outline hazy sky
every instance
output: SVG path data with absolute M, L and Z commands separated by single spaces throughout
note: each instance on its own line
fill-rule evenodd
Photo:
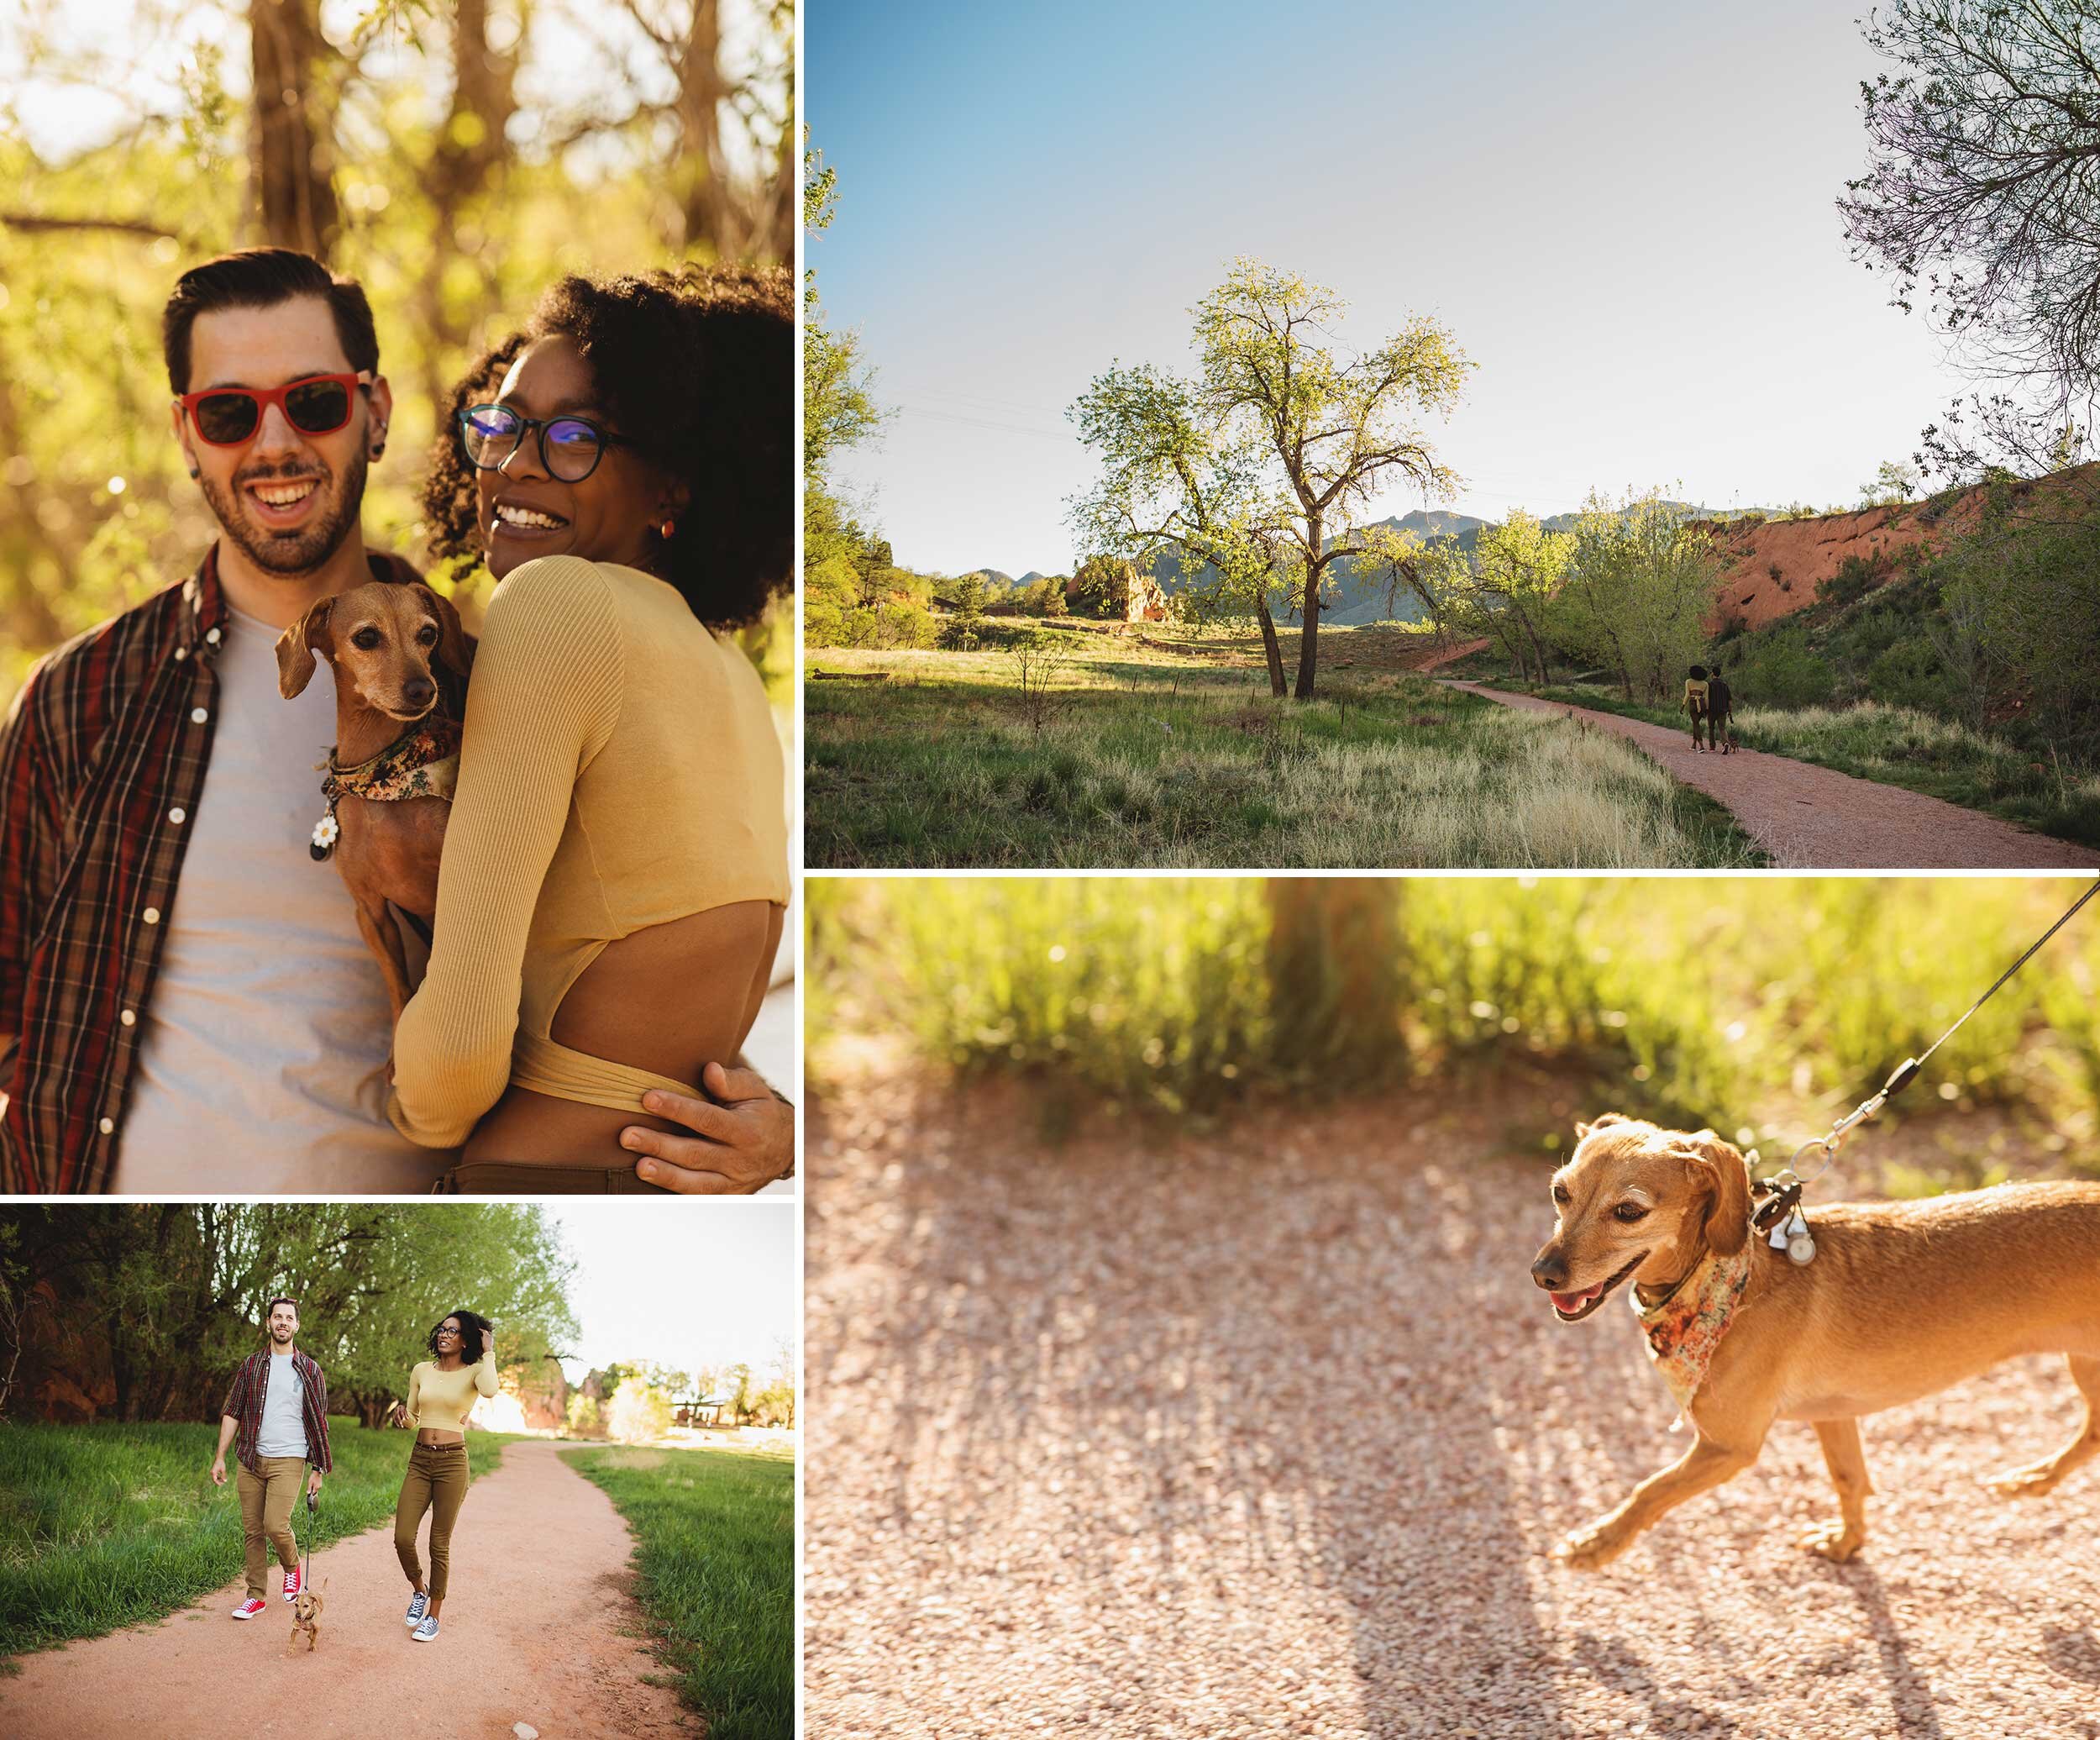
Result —
M 1069 0 L 1058 7 L 805 0 L 810 139 L 839 173 L 839 216 L 809 247 L 831 323 L 859 329 L 893 422 L 838 474 L 910 566 L 1068 571 L 1073 558 L 1063 506 L 1094 474 L 1063 410 L 1111 360 L 1189 365 L 1188 309 L 1245 253 L 1336 287 L 1352 305 L 1341 338 L 1369 349 L 1416 310 L 1441 317 L 1479 367 L 1440 449 L 1467 483 L 1456 507 L 1482 517 L 1573 508 L 1588 488 L 1658 485 L 1712 506 L 1851 502 L 1882 460 L 1902 458 L 1961 384 L 1922 319 L 1887 307 L 1887 286 L 1849 261 L 1834 201 L 1866 165 L 1857 85 L 1880 70 L 1853 21 L 1865 6 L 1794 0 L 1735 8 L 1635 3 L 1333 4 L 1287 9 L 1245 0 Z M 1423 505 L 1396 492 L 1377 514 Z
M 596 1203 L 577 1199 L 547 1206 L 578 1267 L 570 1296 L 582 1331 L 575 1359 L 563 1362 L 570 1380 L 617 1360 L 647 1359 L 682 1369 L 747 1362 L 762 1374 L 772 1368 L 777 1347 L 796 1334 L 800 1290 L 795 1247 L 795 1203 L 788 1201 L 627 1197 Z

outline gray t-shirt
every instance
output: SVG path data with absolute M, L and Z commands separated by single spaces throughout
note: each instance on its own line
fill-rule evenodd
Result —
M 265 1392 L 255 1449 L 260 1457 L 307 1457 L 308 1452 L 302 1411 L 303 1383 L 290 1351 L 280 1354 L 273 1348 L 269 1361 Z
M 410 1143 L 390 1126 L 384 1112 L 391 1012 L 379 966 L 358 933 L 354 904 L 334 864 L 311 859 L 308 835 L 324 808 L 318 770 L 336 735 L 334 687 L 325 662 L 301 695 L 287 702 L 279 692 L 274 628 L 229 610 L 217 663 L 218 718 L 197 812 L 178 823 L 190 832 L 152 1001 L 137 1015 L 144 1031 L 111 1188 L 126 1193 L 424 1191 L 452 1157 Z

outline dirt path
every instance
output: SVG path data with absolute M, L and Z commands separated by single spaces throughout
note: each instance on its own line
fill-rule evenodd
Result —
M 1778 1426 L 1753 1469 L 1668 1517 L 1611 1568 L 1586 1577 L 1549 1563 L 1546 1550 L 1683 1449 L 1627 1310 L 1559 1326 L 1525 1272 L 1551 1221 L 1542 1165 L 1499 1156 L 1567 1112 L 1503 1095 L 1491 1112 L 1402 1098 L 1294 1122 L 1247 1117 L 1205 1140 L 1143 1138 L 1098 1114 L 1081 1140 L 1040 1150 L 1021 1137 L 1041 1115 L 1028 1101 L 876 1078 L 811 1110 L 809 1167 L 806 1707 L 810 1733 L 832 1740 L 1033 1734 L 1137 1740 L 1392 1740 L 1402 1736 L 1883 1740 L 2060 1740 L 2100 1734 L 2100 1469 L 2085 1469 L 2046 1501 L 1999 1501 L 1977 1479 L 2058 1448 L 2076 1428 L 2076 1393 L 2060 1361 L 2029 1359 L 1866 1423 L 1871 1537 L 1860 1560 L 1839 1568 L 1802 1553 L 1794 1537 L 1835 1510 L 1810 1428 Z M 1845 1157 L 1898 1151 L 1891 1133 L 1875 1131 Z
M 1750 749 L 1728 756 L 1695 754 L 1687 729 L 1670 729 L 1651 723 L 1498 690 L 1469 681 L 1446 680 L 1450 685 L 1517 708 L 1568 715 L 1630 740 L 1677 779 L 1707 793 L 1727 807 L 1779 867 L 1810 869 L 2100 868 L 2100 851 L 2050 838 L 1940 799 Z
M 228 1617 L 244 1594 L 240 1580 L 163 1622 L 22 1658 L 18 1677 L 0 1681 L 0 1731 L 13 1740 L 82 1740 L 119 1732 L 165 1740 L 360 1740 L 396 1732 L 424 1740 L 507 1740 L 522 1721 L 547 1740 L 616 1736 L 651 1740 L 699 1732 L 672 1692 L 643 1683 L 657 1666 L 636 1637 L 642 1617 L 629 1593 L 631 1535 L 606 1495 L 560 1462 L 552 1443 L 510 1443 L 499 1469 L 472 1484 L 454 1530 L 450 1588 L 438 1640 L 414 1644 L 402 1621 L 408 1593 L 386 1526 L 325 1548 L 314 1564 L 326 1601 L 318 1649 L 286 1654 L 291 1622 L 271 1570 L 269 1616 L 243 1624 Z

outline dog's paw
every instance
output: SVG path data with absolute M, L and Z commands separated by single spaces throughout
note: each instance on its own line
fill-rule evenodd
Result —
M 1835 1563 L 1848 1563 L 1856 1555 L 1865 1539 L 1864 1530 L 1851 1531 L 1841 1522 L 1819 1525 L 1804 1532 L 1799 1538 L 1798 1545 Z
M 2003 1497 L 2039 1497 L 2052 1490 L 2061 1478 L 2061 1471 L 2049 1463 L 2040 1463 L 1986 1477 L 1984 1484 L 1992 1491 Z
M 1598 1524 L 1570 1533 L 1551 1550 L 1551 1558 L 1569 1569 L 1585 1571 L 1599 1569 L 1620 1556 L 1628 1543 L 1626 1538 L 1608 1525 Z

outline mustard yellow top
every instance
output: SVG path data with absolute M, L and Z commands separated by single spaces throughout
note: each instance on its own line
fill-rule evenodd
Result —
M 469 691 L 461 763 L 443 853 L 429 970 L 396 1025 L 391 1120 L 410 1139 L 435 1149 L 459 1147 L 512 1080 L 513 1041 L 545 1042 L 563 996 L 608 943 L 649 927 L 745 900 L 787 902 L 789 882 L 783 756 L 761 681 L 740 648 L 704 627 L 671 586 L 632 568 L 552 555 L 522 565 L 499 583 L 486 614 Z
M 498 1380 L 491 1349 L 485 1351 L 477 1364 L 445 1370 L 428 1359 L 413 1367 L 404 1410 L 410 1429 L 428 1428 L 462 1432 L 477 1397 L 492 1397 L 498 1392 Z

